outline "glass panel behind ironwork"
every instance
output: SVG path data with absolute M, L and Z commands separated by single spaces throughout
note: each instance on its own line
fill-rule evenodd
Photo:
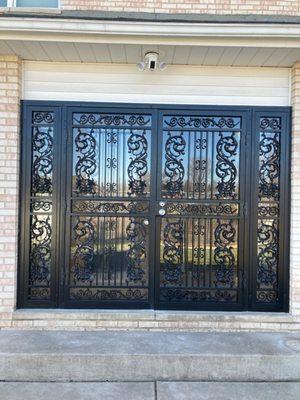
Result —
M 30 211 L 30 234 L 29 267 L 29 288 L 28 299 L 50 300 L 50 296 L 52 255 L 52 232 L 53 228 L 52 224 L 53 192 L 53 151 L 54 129 L 54 112 L 41 112 L 37 111 L 32 113 L 31 157 L 31 176 Z
M 239 195 L 239 163 L 241 118 L 223 117 L 167 116 L 164 119 L 163 153 L 161 194 L 163 198 L 175 199 L 176 198 L 201 200 L 224 199 L 237 199 Z
M 152 121 L 152 115 L 131 114 L 87 113 L 74 112 L 72 116 L 73 130 L 73 146 L 71 213 L 71 245 L 69 275 L 69 299 L 74 302 L 83 300 L 98 301 L 147 302 L 149 298 L 149 229 L 148 225 L 150 206 L 150 176 Z
M 148 227 L 144 225 L 142 217 L 113 216 L 84 216 L 80 215 L 72 218 L 71 264 L 70 271 L 70 300 L 109 300 L 136 301 L 148 299 L 149 270 L 148 259 Z
M 111 197 L 150 197 L 150 166 L 151 144 L 151 116 L 134 115 L 102 114 L 95 113 L 87 114 L 73 113 L 73 194 L 78 196 Z
M 258 160 L 258 210 L 257 233 L 257 264 L 256 287 L 256 301 L 259 303 L 274 303 L 278 302 L 279 244 L 280 188 L 280 169 L 282 117 L 273 117 L 263 116 L 259 118 L 259 128 L 257 132 L 257 137 L 259 149 Z
M 240 217 L 240 166 L 242 117 L 211 116 L 167 115 L 163 120 L 161 198 L 166 201 L 166 217 L 162 217 L 160 245 L 160 300 L 168 302 L 221 302 L 236 303 L 238 299 L 238 290 L 240 285 L 239 254 L 238 250 Z

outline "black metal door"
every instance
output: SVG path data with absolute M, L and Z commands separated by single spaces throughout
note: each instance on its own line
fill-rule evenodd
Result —
M 66 103 L 24 102 L 23 112 L 22 181 L 19 305 L 30 307 L 83 307 L 203 309 L 229 310 L 285 310 L 287 303 L 288 252 L 289 146 L 289 108 L 204 107 L 177 107 L 105 105 Z
M 246 153 L 245 148 L 247 128 L 247 113 L 237 111 L 230 114 L 220 111 L 206 112 L 180 111 L 172 110 L 161 113 L 160 157 L 161 161 L 158 178 L 158 220 L 160 242 L 159 251 L 159 269 L 157 273 L 159 277 L 158 301 L 161 306 L 176 308 L 197 307 L 223 307 L 243 305 L 243 279 L 245 275 L 244 256 L 244 229 L 246 204 L 245 193 Z

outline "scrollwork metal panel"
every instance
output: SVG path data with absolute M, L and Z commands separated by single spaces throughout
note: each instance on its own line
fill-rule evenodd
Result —
M 51 285 L 53 258 L 53 195 L 54 187 L 53 183 L 54 171 L 54 112 L 50 111 L 33 111 L 31 122 L 31 175 L 30 206 L 30 243 L 29 250 L 28 293 L 28 300 L 41 300 L 46 301 L 51 299 Z
M 149 197 L 150 193 L 151 134 L 151 115 L 82 113 L 73 113 L 73 194 L 79 196 L 108 197 Z
M 95 216 L 85 216 L 81 214 L 72 217 L 72 232 L 71 253 L 69 277 L 70 287 L 69 286 L 70 299 L 74 301 L 86 300 L 95 301 L 103 301 L 118 300 L 131 301 L 148 300 L 149 273 L 149 258 L 148 227 L 143 223 L 144 219 L 136 216 L 127 217 Z
M 240 192 L 242 117 L 182 115 L 178 116 L 163 115 L 162 163 L 162 175 L 161 196 L 165 203 L 166 216 L 162 218 L 161 228 L 160 263 L 160 298 L 161 302 L 198 304 L 205 303 L 221 303 L 236 304 L 240 301 L 238 294 L 241 284 L 240 279 L 241 273 L 238 247 L 239 243 L 239 230 L 242 208 Z
M 152 128 L 152 116 L 135 114 L 72 112 L 72 126 L 73 138 L 72 187 L 70 200 L 71 250 L 69 257 L 67 297 L 69 301 L 79 303 L 83 301 L 106 303 L 111 302 L 135 303 L 149 301 L 149 227 L 143 222 L 149 219 L 150 207 L 150 175 Z
M 256 134 L 259 149 L 258 162 L 258 195 L 257 202 L 258 206 L 257 235 L 257 259 L 256 282 L 256 302 L 264 304 L 275 304 L 279 302 L 279 256 L 280 234 L 279 230 L 280 216 L 280 199 L 281 195 L 280 184 L 281 146 L 282 122 L 281 117 L 265 116 L 261 116 L 258 120 L 259 125 Z
M 163 123 L 163 153 L 161 194 L 163 198 L 178 199 L 212 200 L 217 199 L 237 199 L 239 195 L 239 180 L 240 138 L 241 118 L 223 117 L 217 117 L 164 116 Z

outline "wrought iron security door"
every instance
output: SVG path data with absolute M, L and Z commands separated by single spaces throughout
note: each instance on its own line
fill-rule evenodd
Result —
M 160 241 L 159 256 L 160 260 L 159 275 L 159 303 L 178 308 L 202 304 L 209 306 L 239 304 L 243 302 L 242 288 L 244 275 L 243 252 L 245 209 L 245 146 L 247 114 L 240 113 L 236 116 L 225 113 L 208 113 L 196 112 L 184 113 L 176 111 L 161 114 L 162 125 L 161 156 L 162 161 L 158 183 L 159 187 Z
M 86 307 L 203 309 L 262 310 L 284 310 L 287 304 L 288 246 L 289 109 L 209 107 L 177 107 L 106 105 L 63 103 L 25 102 L 23 116 L 22 190 L 19 305 L 33 307 Z

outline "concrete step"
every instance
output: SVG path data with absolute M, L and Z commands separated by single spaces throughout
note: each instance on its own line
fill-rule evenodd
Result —
M 253 383 L 181 382 L 147 382 L 139 383 L 135 382 L 127 383 L 122 382 L 116 383 L 109 382 L 95 383 L 20 383 L 0 383 L 0 398 L 7 400 L 52 400 L 56 399 L 73 400 L 174 400 L 278 400 L 299 400 L 300 396 L 300 383 Z
M 71 381 L 79 382 L 122 381 L 199 381 L 242 382 L 300 381 L 300 333 L 195 333 L 106 331 L 98 332 L 42 331 L 4 331 L 0 332 L 0 381 L 66 382 Z

